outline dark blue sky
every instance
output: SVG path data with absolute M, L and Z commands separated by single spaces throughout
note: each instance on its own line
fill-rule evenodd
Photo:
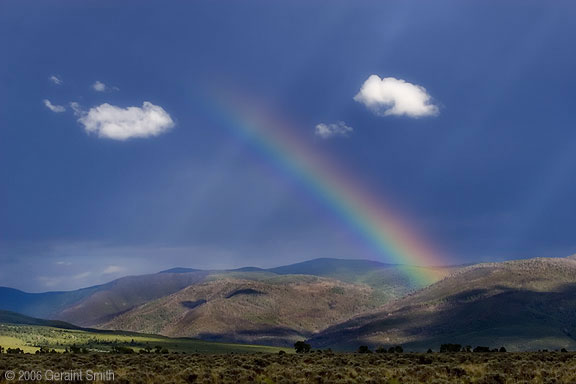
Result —
M 103 282 L 122 275 L 149 272 L 176 266 L 201 267 L 274 266 L 317 257 L 365 258 L 386 261 L 386 256 L 373 254 L 349 229 L 299 186 L 299 181 L 282 174 L 253 148 L 229 133 L 210 116 L 200 102 L 214 88 L 267 106 L 296 124 L 290 125 L 316 149 L 347 168 L 384 201 L 395 201 L 400 212 L 455 263 L 539 256 L 566 256 L 576 251 L 576 150 L 576 73 L 576 5 L 568 1 L 363 1 L 224 1 L 218 2 L 2 1 L 0 13 L 0 284 L 29 290 L 68 289 Z M 379 114 L 353 99 L 370 75 L 398 79 L 424 87 L 438 113 L 425 116 Z M 124 140 L 86 130 L 89 123 L 129 107 L 142 107 L 147 100 L 174 123 L 153 125 L 156 134 Z M 345 137 L 315 137 L 315 125 L 341 122 L 354 129 Z M 43 101 L 66 108 L 66 112 L 52 112 Z M 97 80 L 107 85 L 102 93 L 91 87 Z M 75 115 L 68 103 L 76 101 L 82 110 Z M 111 108 L 98 114 L 94 108 L 107 103 Z

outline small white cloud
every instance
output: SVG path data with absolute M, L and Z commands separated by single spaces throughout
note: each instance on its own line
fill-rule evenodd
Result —
M 327 139 L 335 137 L 346 137 L 353 132 L 353 128 L 341 121 L 336 123 L 328 123 L 330 124 L 323 123 L 317 124 L 314 131 L 315 135 L 320 137 L 324 139 Z
M 69 105 L 72 110 L 73 110 L 75 115 L 77 116 L 81 116 L 83 112 L 82 108 L 81 107 L 78 102 L 70 102 Z
M 88 112 L 83 112 L 77 103 L 71 104 L 76 114 L 80 116 L 78 120 L 84 127 L 88 133 L 94 133 L 103 138 L 107 138 L 117 140 L 125 140 L 133 138 L 143 138 L 157 136 L 170 130 L 174 125 L 172 118 L 164 109 L 149 102 L 144 102 L 142 107 L 133 107 L 123 108 L 111 105 L 106 103 L 96 107 L 91 108 Z
M 53 84 L 57 85 L 61 85 L 63 82 L 63 81 L 60 76 L 55 75 L 51 75 L 49 78 L 49 79 Z
M 71 277 L 76 280 L 80 280 L 84 279 L 88 277 L 89 277 L 92 273 L 88 271 L 86 272 L 80 273 L 73 276 Z
M 363 84 L 359 92 L 354 98 L 354 100 L 361 103 L 378 115 L 385 116 L 395 115 L 396 116 L 406 116 L 415 118 L 429 116 L 436 116 L 439 112 L 437 106 L 432 103 L 432 99 L 424 87 L 391 77 L 381 79 L 378 75 L 371 75 Z
M 112 86 L 112 87 L 107 85 L 102 82 L 96 80 L 92 86 L 93 90 L 99 92 L 118 91 L 119 89 L 118 87 Z
M 118 273 L 124 271 L 124 268 L 120 266 L 114 265 L 109 265 L 105 270 L 104 268 L 103 274 L 113 274 Z
M 43 102 L 45 106 L 53 112 L 59 113 L 67 111 L 65 110 L 67 109 L 63 106 L 57 105 L 52 104 L 48 99 L 44 99 Z
M 92 86 L 92 87 L 95 91 L 102 92 L 106 91 L 107 87 L 105 84 L 99 81 L 96 81 Z
M 40 282 L 47 288 L 52 288 L 59 285 L 64 280 L 60 277 L 59 277 L 38 276 L 36 279 Z

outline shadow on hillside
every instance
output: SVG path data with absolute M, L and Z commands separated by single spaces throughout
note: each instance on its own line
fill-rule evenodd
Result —
M 198 335 L 198 338 L 203 340 L 221 342 L 246 343 L 254 344 L 280 346 L 285 347 L 292 347 L 295 340 L 303 340 L 310 336 L 309 334 L 303 334 L 293 329 L 286 327 L 263 327 L 251 330 L 243 330 L 232 333 L 222 334 L 202 333 Z
M 206 303 L 207 301 L 204 299 L 199 299 L 201 300 L 191 301 L 181 301 L 180 304 L 184 307 L 188 309 L 192 309 L 196 308 L 201 305 Z
M 390 341 L 408 345 L 434 345 L 440 340 L 444 342 L 453 342 L 457 340 L 470 340 L 479 334 L 484 339 L 503 339 L 527 342 L 539 338 L 552 337 L 572 342 L 576 320 L 576 284 L 567 284 L 554 291 L 544 292 L 516 289 L 500 286 L 489 289 L 475 289 L 448 296 L 441 300 L 412 305 L 407 301 L 407 305 L 390 313 L 383 312 L 359 317 L 345 323 L 331 327 L 309 341 L 316 347 L 339 346 L 354 348 L 363 343 L 367 336 L 376 335 L 378 339 L 384 340 L 388 337 Z

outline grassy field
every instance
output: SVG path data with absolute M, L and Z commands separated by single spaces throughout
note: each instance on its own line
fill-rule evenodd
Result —
M 0 355 L 0 383 L 10 370 L 19 376 L 21 370 L 34 370 L 45 376 L 49 369 L 53 372 L 86 372 L 90 370 L 97 372 L 113 372 L 115 383 L 260 383 L 264 384 L 279 383 L 337 383 L 409 384 L 422 383 L 500 384 L 535 383 L 576 383 L 576 354 L 552 352 L 540 353 L 519 353 L 387 354 L 334 354 L 325 352 L 304 354 L 177 354 L 159 355 L 149 354 L 139 355 L 87 354 Z M 98 380 L 94 382 L 111 382 L 104 380 Z M 49 380 L 40 380 L 36 382 L 49 382 Z
M 132 348 L 137 352 L 147 347 L 154 348 L 158 346 L 171 352 L 200 353 L 209 353 L 213 354 L 234 352 L 235 353 L 278 353 L 282 348 L 264 346 L 208 342 L 192 339 L 176 339 L 153 335 L 139 334 L 127 332 L 93 332 L 81 330 L 72 330 L 40 326 L 0 324 L 0 346 L 6 348 L 20 348 L 29 353 L 34 353 L 41 347 L 46 347 L 61 352 L 73 345 L 87 349 L 91 352 L 108 352 L 115 346 L 122 346 Z

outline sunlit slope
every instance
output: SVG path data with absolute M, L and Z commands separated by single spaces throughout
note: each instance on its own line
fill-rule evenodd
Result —
M 542 258 L 495 263 L 481 264 L 465 268 L 437 283 L 397 301 L 389 303 L 379 310 L 332 327 L 311 339 L 312 343 L 318 346 L 335 346 L 354 348 L 359 344 L 379 345 L 402 344 L 420 349 L 436 347 L 441 343 L 454 342 L 469 345 L 505 346 L 509 349 L 524 350 L 544 348 L 576 348 L 576 343 L 573 337 L 576 333 L 576 261 L 570 258 L 562 259 L 548 259 Z
M 327 277 L 350 283 L 363 284 L 369 285 L 379 292 L 385 300 L 395 299 L 415 290 L 425 287 L 428 283 L 414 277 L 423 274 L 431 277 L 434 283 L 460 268 L 456 266 L 438 267 L 422 267 L 388 264 L 367 260 L 353 260 L 321 258 L 290 265 L 268 269 L 268 271 L 278 274 L 301 274 Z
M 61 352 L 70 347 L 86 348 L 90 352 L 109 352 L 115 347 L 120 346 L 130 348 L 137 352 L 148 347 L 153 349 L 159 347 L 170 352 L 203 353 L 277 353 L 281 348 L 256 345 L 221 343 L 190 339 L 175 339 L 154 335 L 140 334 L 125 332 L 108 332 L 84 330 L 76 330 L 45 326 L 5 324 L 0 323 L 0 346 L 7 348 L 19 348 L 28 353 L 35 353 L 41 346 Z M 285 352 L 291 352 L 291 349 L 286 349 Z
M 209 276 L 216 276 L 251 280 L 256 281 L 276 277 L 278 285 L 299 278 L 295 275 L 315 276 L 331 278 L 339 281 L 358 285 L 357 289 L 372 288 L 372 303 L 383 304 L 422 287 L 423 283 L 412 277 L 417 274 L 411 272 L 411 268 L 422 269 L 421 267 L 405 267 L 364 260 L 345 260 L 324 258 L 271 269 L 263 269 L 252 267 L 223 271 L 206 271 L 184 268 L 176 268 L 156 274 L 123 277 L 106 284 L 68 292 L 28 293 L 13 289 L 0 287 L 0 309 L 14 311 L 35 317 L 64 320 L 80 326 L 92 326 L 109 322 L 119 315 L 149 302 L 166 297 L 192 285 L 203 283 Z M 434 273 L 425 273 L 439 279 L 451 272 L 455 268 L 427 268 Z M 344 311 L 343 318 L 349 315 L 348 311 Z
M 123 277 L 106 284 L 73 291 L 37 293 L 28 293 L 9 288 L 0 287 L 0 309 L 21 313 L 30 316 L 41 318 L 59 319 L 83 326 L 89 326 L 110 317 L 146 302 L 168 295 L 197 282 L 202 280 L 209 273 L 205 272 L 194 272 L 185 274 L 155 274 Z
M 242 278 L 225 275 L 215 275 L 203 283 L 190 286 L 172 295 L 147 303 L 123 314 L 99 326 L 108 329 L 119 329 L 160 334 L 175 337 L 197 337 L 207 340 L 222 340 L 264 344 L 291 345 L 294 341 L 306 338 L 332 324 L 348 319 L 356 314 L 378 307 L 381 303 L 379 298 L 372 288 L 314 276 L 257 274 L 249 280 L 244 272 Z

